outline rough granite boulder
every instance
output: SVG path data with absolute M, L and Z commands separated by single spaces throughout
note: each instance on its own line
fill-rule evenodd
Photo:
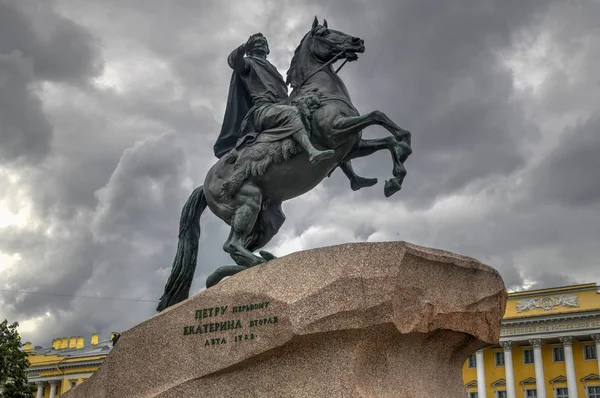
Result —
M 346 397 L 382 398 L 390 397 L 465 398 L 466 392 L 462 378 L 462 366 L 468 356 L 486 345 L 497 343 L 507 295 L 503 281 L 496 270 L 472 258 L 402 242 L 347 244 L 294 253 L 247 270 L 218 284 L 124 332 L 100 369 L 88 380 L 63 396 L 67 398 L 204 397 Z

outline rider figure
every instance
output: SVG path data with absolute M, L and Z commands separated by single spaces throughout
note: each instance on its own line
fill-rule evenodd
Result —
M 290 136 L 308 153 L 310 163 L 317 163 L 334 155 L 334 150 L 318 150 L 311 143 L 308 132 L 303 123 L 298 108 L 283 103 L 288 99 L 287 85 L 278 70 L 267 59 L 269 48 L 267 40 L 260 32 L 251 36 L 246 43 L 233 50 L 228 58 L 228 63 L 234 72 L 232 76 L 222 130 L 214 147 L 215 155 L 220 158 L 231 150 L 244 144 L 255 140 L 259 137 L 274 137 L 278 140 Z M 358 189 L 375 184 L 377 180 L 356 176 L 349 161 L 340 165 L 344 173 L 350 180 L 352 189 Z
M 307 153 L 311 163 L 317 163 L 334 155 L 334 150 L 319 150 L 314 147 L 309 139 L 309 135 L 303 123 L 298 109 L 294 106 L 282 104 L 288 97 L 287 86 L 283 78 L 276 69 L 267 59 L 269 52 L 267 40 L 260 32 L 251 36 L 247 42 L 234 50 L 228 57 L 228 62 L 231 68 L 237 73 L 250 100 L 250 107 L 240 126 L 240 134 L 244 139 L 247 134 L 258 133 L 276 134 L 277 139 L 281 139 L 291 135 Z

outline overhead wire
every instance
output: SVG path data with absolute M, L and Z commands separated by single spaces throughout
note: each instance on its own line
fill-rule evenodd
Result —
M 68 294 L 54 293 L 31 291 L 22 290 L 4 289 L 0 289 L 0 292 L 24 293 L 29 294 L 35 294 L 66 297 L 82 298 L 91 299 L 114 300 L 122 301 L 145 302 L 157 303 L 159 301 L 157 300 L 136 299 L 130 298 L 109 297 L 95 296 L 91 296 Z

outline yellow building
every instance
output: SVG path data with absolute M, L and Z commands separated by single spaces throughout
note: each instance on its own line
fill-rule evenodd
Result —
M 30 365 L 28 372 L 28 382 L 37 385 L 36 398 L 55 398 L 89 378 L 99 367 L 113 347 L 112 339 L 116 334 L 112 333 L 111 340 L 99 341 L 99 334 L 92 334 L 90 341 L 86 345 L 83 337 L 60 338 L 53 340 L 52 346 L 47 348 L 39 347 L 31 348 L 31 343 L 25 343 L 25 350 L 28 354 Z
M 499 345 L 486 347 L 468 359 L 463 367 L 463 379 L 467 388 L 469 398 L 600 398 L 600 358 L 600 290 L 596 284 L 579 285 L 513 293 L 509 294 L 505 315 L 503 320 Z

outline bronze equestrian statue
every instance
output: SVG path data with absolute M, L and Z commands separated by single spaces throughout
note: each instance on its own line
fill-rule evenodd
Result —
M 286 219 L 281 207 L 283 201 L 297 197 L 313 189 L 339 166 L 349 179 L 353 190 L 374 185 L 378 180 L 360 177 L 354 173 L 350 161 L 386 149 L 390 151 L 393 162 L 392 178 L 385 182 L 384 193 L 387 198 L 400 190 L 406 171 L 403 164 L 411 153 L 410 132 L 398 126 L 382 112 L 377 110 L 361 115 L 353 105 L 346 87 L 332 66 L 337 60 L 354 61 L 365 51 L 364 40 L 329 28 L 326 21 L 320 25 L 316 17 L 313 24 L 296 49 L 285 80 L 267 59 L 269 52 L 268 42 L 262 34 L 256 34 L 230 54 L 228 62 L 233 71 L 222 129 L 214 148 L 218 161 L 208 172 L 203 185 L 195 189 L 182 209 L 178 248 L 169 279 L 156 310 L 160 311 L 188 298 L 196 266 L 200 228 L 199 218 L 206 207 L 232 228 L 223 248 L 237 264 L 219 268 L 207 278 L 206 286 L 211 287 L 222 279 L 275 258 L 272 254 L 262 250 L 258 255 L 254 253 L 264 247 L 277 233 Z M 380 125 L 390 132 L 391 136 L 379 139 L 362 139 L 362 129 L 372 125 Z M 293 88 L 292 93 L 287 96 L 287 84 Z

